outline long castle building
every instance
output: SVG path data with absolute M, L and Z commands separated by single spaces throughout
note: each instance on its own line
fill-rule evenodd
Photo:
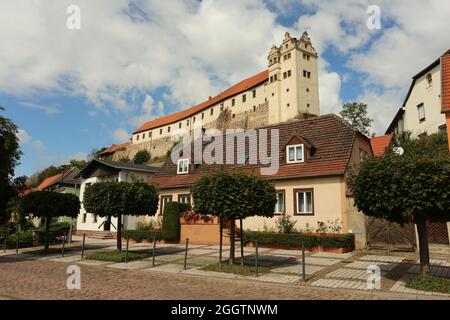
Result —
M 178 129 L 193 130 L 195 123 L 200 120 L 204 128 L 216 128 L 222 130 L 229 128 L 252 128 L 284 122 L 309 115 L 319 115 L 318 62 L 318 56 L 306 31 L 299 38 L 291 37 L 287 31 L 280 46 L 272 46 L 267 58 L 269 63 L 267 69 L 242 81 L 213 97 L 195 106 L 176 113 L 146 122 L 133 132 L 131 143 L 126 150 L 117 152 L 114 156 L 115 161 L 125 156 L 131 158 L 138 151 L 142 149 L 148 150 L 153 158 L 166 154 L 173 144 L 171 138 L 173 131 Z

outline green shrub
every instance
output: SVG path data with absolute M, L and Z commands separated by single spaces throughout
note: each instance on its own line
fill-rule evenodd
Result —
M 123 232 L 123 238 L 129 238 L 137 242 L 141 242 L 144 240 L 148 240 L 146 241 L 152 242 L 156 234 L 157 239 L 161 238 L 161 233 L 159 232 L 140 230 L 126 230 L 124 231 Z
M 49 229 L 49 242 L 52 243 L 58 242 L 60 237 L 65 236 L 63 235 L 68 235 L 70 228 L 70 223 L 68 222 L 54 222 L 56 223 L 51 223 Z M 36 229 L 37 234 L 38 232 L 39 239 L 39 243 L 44 243 L 45 241 L 45 227 L 43 227 Z
M 291 216 L 284 213 L 282 213 L 280 217 L 277 219 L 276 224 L 278 231 L 279 232 L 286 233 L 290 233 L 294 231 L 294 227 L 296 223 L 296 221 L 292 221 L 291 218 Z
M 164 207 L 163 220 L 162 224 L 161 235 L 164 240 L 174 241 L 179 240 L 180 236 L 180 228 L 181 230 L 180 221 L 180 207 L 178 202 L 167 202 Z
M 354 234 L 331 234 L 325 235 L 305 234 L 296 232 L 287 234 L 283 233 L 252 231 L 244 231 L 244 240 L 247 242 L 253 242 L 257 240 L 260 245 L 268 245 L 284 247 L 301 247 L 302 239 L 306 248 L 312 248 L 320 246 L 327 248 L 335 248 L 354 247 Z
M 29 231 L 18 232 L 19 238 L 19 247 L 21 248 L 25 247 L 29 247 L 33 245 L 32 232 L 31 230 L 27 230 Z M 8 236 L 7 241 L 7 247 L 12 248 L 16 246 L 17 237 L 17 233 Z
M 141 164 L 145 163 L 150 159 L 150 155 L 148 151 L 144 149 L 139 151 L 134 155 L 133 162 L 137 164 Z

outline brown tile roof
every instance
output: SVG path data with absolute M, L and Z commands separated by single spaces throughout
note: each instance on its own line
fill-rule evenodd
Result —
M 450 112 L 450 50 L 449 50 L 441 56 L 441 94 L 442 108 L 442 112 Z
M 273 180 L 289 178 L 322 176 L 327 175 L 343 175 L 347 169 L 356 135 L 360 135 L 369 143 L 369 138 L 355 130 L 341 118 L 333 114 L 329 114 L 319 117 L 283 123 L 266 127 L 270 138 L 270 129 L 279 129 L 279 145 L 282 149 L 294 135 L 302 136 L 314 146 L 312 151 L 305 151 L 306 161 L 302 163 L 286 164 L 285 158 L 286 154 L 284 149 L 279 151 L 280 159 L 279 171 L 274 175 L 264 177 Z M 260 168 L 268 165 L 237 164 L 211 165 L 204 164 L 196 165 L 190 165 L 188 174 L 177 175 L 176 164 L 172 163 L 171 159 L 168 159 L 157 174 L 150 178 L 150 182 L 162 188 L 188 186 L 205 174 L 212 173 L 222 166 L 227 170 L 241 170 L 248 173 L 260 174 Z M 270 139 L 269 140 L 267 149 L 270 150 Z M 227 144 L 223 142 L 224 148 Z
M 265 70 L 240 82 L 226 90 L 222 92 L 216 96 L 209 99 L 195 106 L 185 110 L 166 116 L 153 120 L 146 122 L 135 131 L 134 134 L 154 128 L 176 122 L 184 119 L 189 117 L 194 114 L 211 106 L 218 103 L 223 100 L 240 93 L 250 89 L 261 83 L 267 81 L 268 77 L 268 72 L 269 71 Z
M 126 143 L 118 144 L 112 144 L 110 147 L 103 151 L 97 154 L 96 156 L 106 155 L 115 153 L 116 151 L 125 150 L 130 143 L 131 142 L 124 142 Z
M 43 191 L 46 188 L 50 186 L 55 182 L 59 180 L 62 177 L 62 173 L 46 178 L 36 189 L 39 191 Z
M 392 135 L 383 135 L 385 136 L 380 136 L 371 138 L 370 141 L 371 146 L 374 156 L 379 157 L 383 155 L 389 146 L 392 140 Z

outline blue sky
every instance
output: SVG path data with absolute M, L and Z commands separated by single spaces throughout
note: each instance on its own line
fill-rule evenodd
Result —
M 450 34 L 441 31 L 448 29 L 449 1 L 332 1 L 293 0 L 203 1 L 188 0 L 182 1 L 121 0 L 107 1 L 60 1 L 56 2 L 20 0 L 0 3 L 0 36 L 8 46 L 0 51 L 0 105 L 6 108 L 6 115 L 19 125 L 23 156 L 15 175 L 29 175 L 52 164 L 58 165 L 72 158 L 83 159 L 92 149 L 126 141 L 133 130 L 143 122 L 193 105 L 266 67 L 266 56 L 272 44 L 279 44 L 287 30 L 296 38 L 307 29 L 320 56 L 319 77 L 321 113 L 338 112 L 343 103 L 350 100 L 363 101 L 369 105 L 369 112 L 374 120 L 372 131 L 382 134 L 404 98 L 412 75 L 433 61 L 450 46 Z M 81 10 L 81 30 L 70 30 L 66 28 L 67 6 L 77 4 Z M 377 4 L 381 11 L 382 26 L 380 30 L 369 30 L 366 25 L 368 5 Z

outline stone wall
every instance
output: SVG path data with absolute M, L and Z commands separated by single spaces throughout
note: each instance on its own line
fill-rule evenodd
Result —
M 203 126 L 205 129 L 214 128 L 218 129 L 222 131 L 232 128 L 240 128 L 244 129 L 255 128 L 268 125 L 268 102 L 256 106 L 255 111 L 253 109 L 233 115 L 232 110 L 226 109 L 222 110 L 217 120 L 206 124 Z M 170 137 L 166 137 L 158 139 L 137 143 L 130 144 L 125 151 L 119 151 L 114 154 L 113 159 L 115 161 L 119 160 L 124 157 L 132 159 L 137 152 L 144 149 L 148 151 L 152 158 L 165 156 L 174 144 Z

